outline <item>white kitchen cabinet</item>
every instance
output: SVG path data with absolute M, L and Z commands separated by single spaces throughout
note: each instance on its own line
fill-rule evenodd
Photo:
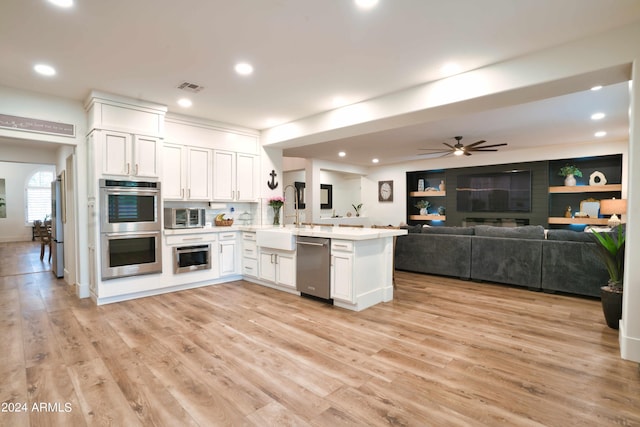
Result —
M 163 199 L 171 200 L 210 201 L 212 197 L 212 150 L 203 148 L 178 145 L 174 144 L 165 144 L 163 148 Z
M 353 248 L 353 242 L 335 240 L 332 241 L 331 256 L 331 298 L 341 300 L 350 303 L 354 303 L 355 299 L 353 281 L 353 267 L 354 263 Z
M 296 265 L 295 252 L 277 251 L 266 248 L 260 248 L 259 265 L 260 278 L 281 286 L 294 289 L 296 288 L 295 278 L 296 274 Z
M 230 232 L 228 233 L 220 233 L 218 245 L 219 267 L 219 273 L 221 277 L 224 276 L 239 274 L 238 262 L 238 258 L 236 254 L 237 246 L 237 232 Z
M 102 174 L 105 175 L 135 177 L 154 178 L 159 177 L 159 159 L 161 139 L 159 138 L 105 130 L 101 130 L 96 134 L 101 147 L 102 167 Z
M 214 150 L 213 157 L 213 200 L 220 201 L 255 201 L 257 197 L 257 179 L 259 166 L 257 160 L 257 156 L 241 153 L 219 150 Z

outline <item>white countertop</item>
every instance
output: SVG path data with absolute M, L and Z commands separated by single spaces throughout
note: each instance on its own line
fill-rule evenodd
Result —
M 211 227 L 184 229 L 164 229 L 164 235 L 178 235 L 208 233 L 217 233 L 235 231 L 240 231 L 255 232 L 259 230 L 271 230 L 279 232 L 288 232 L 296 236 L 321 237 L 348 240 L 368 240 L 403 235 L 407 234 L 407 230 L 401 229 L 367 228 L 333 227 L 318 226 L 297 228 L 289 225 L 284 227 L 280 226 L 264 225 L 234 225 L 223 227 Z

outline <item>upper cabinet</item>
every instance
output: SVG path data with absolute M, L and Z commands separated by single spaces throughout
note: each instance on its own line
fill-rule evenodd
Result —
M 210 201 L 212 197 L 212 150 L 197 147 L 183 146 L 175 144 L 164 144 L 163 151 L 163 173 L 162 177 L 163 187 L 163 199 L 170 200 Z
M 98 145 L 101 147 L 102 166 L 101 171 L 102 175 L 129 177 L 156 178 L 159 177 L 159 157 L 161 140 L 157 138 L 126 133 L 103 130 L 96 133 Z
M 250 202 L 257 200 L 257 169 L 259 168 L 258 157 L 250 154 L 238 153 L 220 150 L 214 150 L 213 157 L 213 200 L 220 201 L 245 201 Z

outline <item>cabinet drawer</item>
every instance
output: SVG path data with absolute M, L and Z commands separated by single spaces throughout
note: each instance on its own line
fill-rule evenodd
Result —
M 231 240 L 236 239 L 237 235 L 237 233 L 235 232 L 225 232 L 223 233 L 219 233 L 218 238 L 220 240 Z
M 353 243 L 352 241 L 342 240 L 332 240 L 331 246 L 331 250 L 332 252 L 336 251 L 345 252 L 353 252 Z
M 213 233 L 208 233 L 206 234 L 200 234 L 178 235 L 172 235 L 166 236 L 166 245 L 178 245 L 195 243 L 206 242 L 217 242 L 217 235 Z
M 256 241 L 256 233 L 252 232 L 243 232 L 242 235 L 242 239 L 245 241 Z
M 244 241 L 242 245 L 242 256 L 247 258 L 256 259 L 257 259 L 257 247 L 255 242 L 250 242 Z
M 243 275 L 258 277 L 258 268 L 257 259 L 243 258 Z

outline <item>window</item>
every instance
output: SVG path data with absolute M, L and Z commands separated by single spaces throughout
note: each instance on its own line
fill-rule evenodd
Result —
M 26 222 L 31 223 L 35 220 L 44 220 L 46 216 L 51 217 L 51 183 L 55 179 L 53 171 L 37 171 L 30 179 L 26 188 Z

